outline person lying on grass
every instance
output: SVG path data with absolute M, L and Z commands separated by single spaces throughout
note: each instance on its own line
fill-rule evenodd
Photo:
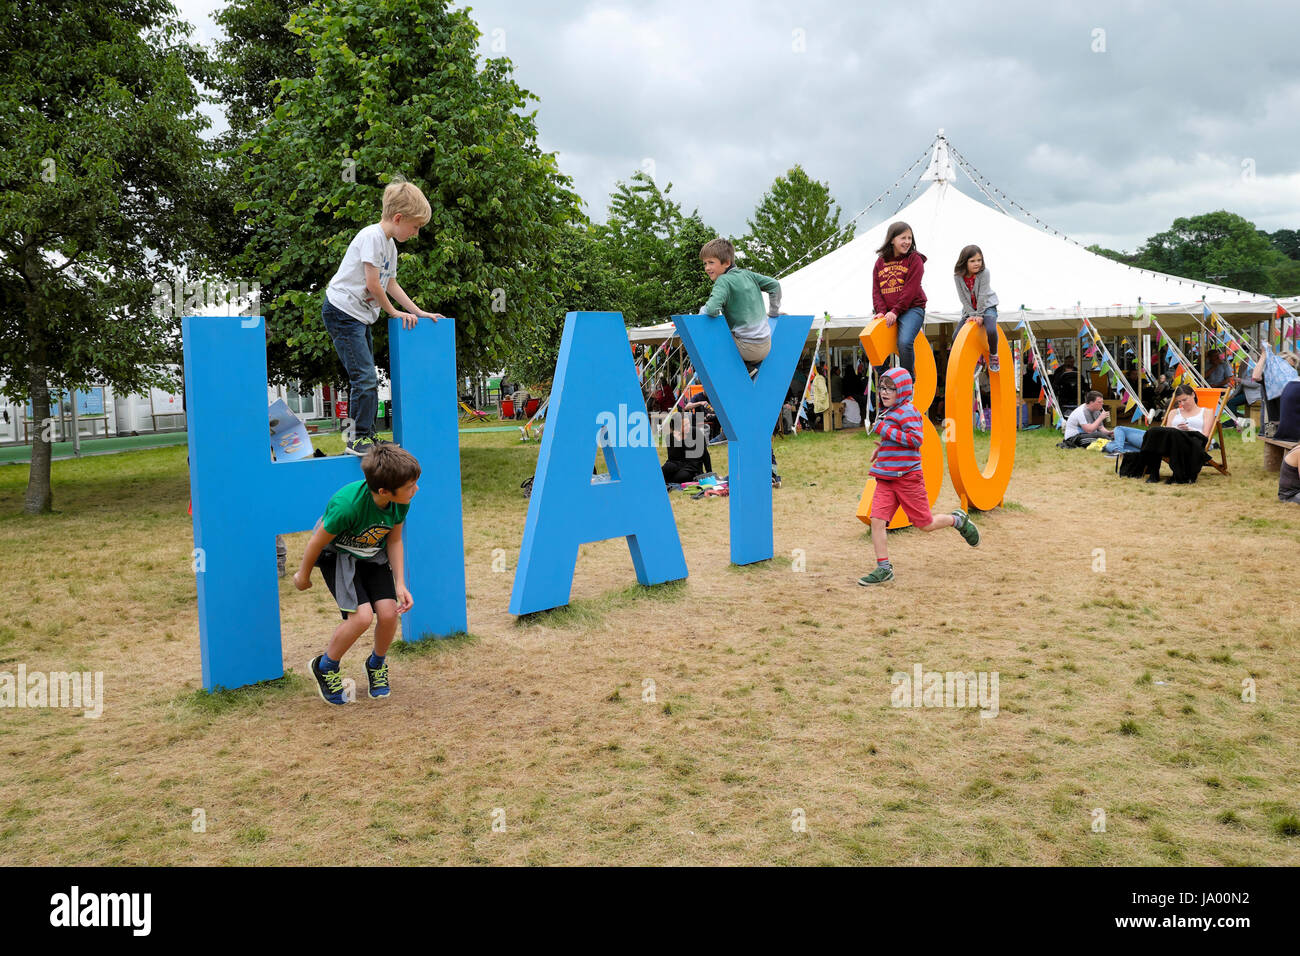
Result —
M 299 591 L 311 588 L 311 567 L 318 567 L 344 618 L 336 628 L 324 653 L 312 659 L 308 667 L 323 700 L 334 705 L 346 704 L 339 663 L 350 647 L 376 622 L 373 652 L 365 662 L 370 698 L 383 700 L 391 694 L 386 654 L 396 632 L 399 615 L 413 607 L 413 599 L 404 582 L 403 526 L 422 469 L 414 456 L 394 444 L 373 445 L 361 462 L 364 479 L 345 485 L 331 497 L 304 552 L 302 564 L 292 580 Z
M 893 581 L 894 575 L 887 549 L 887 525 L 900 505 L 915 528 L 928 532 L 949 527 L 955 528 L 972 548 L 979 544 L 979 532 L 963 510 L 932 517 L 923 475 L 920 451 L 924 433 L 921 417 L 911 402 L 913 389 L 912 378 L 903 368 L 894 368 L 883 373 L 877 388 L 882 413 L 872 430 L 882 438 L 872 457 L 871 475 L 877 479 L 871 507 L 872 540 L 877 560 L 877 568 L 858 580 L 859 585 L 868 586 Z

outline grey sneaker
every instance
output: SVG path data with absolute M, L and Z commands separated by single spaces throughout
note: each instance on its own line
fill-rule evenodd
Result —
M 364 457 L 377 444 L 374 438 L 370 436 L 363 436 L 346 443 L 345 448 L 346 453 L 359 457 Z

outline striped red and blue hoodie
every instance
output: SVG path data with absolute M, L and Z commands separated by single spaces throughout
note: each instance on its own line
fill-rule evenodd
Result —
M 882 437 L 879 450 L 870 472 L 872 476 L 891 479 L 898 478 L 922 469 L 920 450 L 924 435 L 922 417 L 912 404 L 913 380 L 909 373 L 900 367 L 882 373 L 893 382 L 897 390 L 895 403 L 877 421 L 873 430 Z

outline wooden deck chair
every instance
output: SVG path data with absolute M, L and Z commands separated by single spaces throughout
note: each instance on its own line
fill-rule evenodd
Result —
M 460 420 L 463 422 L 469 422 L 482 421 L 488 418 L 488 413 L 471 407 L 463 401 L 459 401 L 458 404 L 461 411 Z
M 1206 454 L 1211 456 L 1210 465 L 1225 476 L 1230 475 L 1226 459 L 1226 449 L 1220 419 L 1228 397 L 1227 389 L 1205 388 L 1195 388 L 1197 405 L 1211 415 L 1210 426 L 1207 436 Z M 1210 439 L 1218 440 L 1219 461 L 1214 461 L 1211 452 Z M 1175 408 L 1175 404 L 1171 401 L 1162 424 L 1168 426 Z M 1164 461 L 1168 463 L 1167 457 Z

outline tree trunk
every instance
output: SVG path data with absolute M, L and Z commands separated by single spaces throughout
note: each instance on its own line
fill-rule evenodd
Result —
M 46 427 L 46 421 L 50 416 L 50 397 L 44 362 L 33 363 L 30 374 L 30 394 L 32 402 L 35 433 L 33 437 L 32 454 L 28 485 L 26 490 L 24 511 L 28 514 L 43 514 L 52 512 L 51 461 L 52 446 L 48 438 L 52 437 Z

